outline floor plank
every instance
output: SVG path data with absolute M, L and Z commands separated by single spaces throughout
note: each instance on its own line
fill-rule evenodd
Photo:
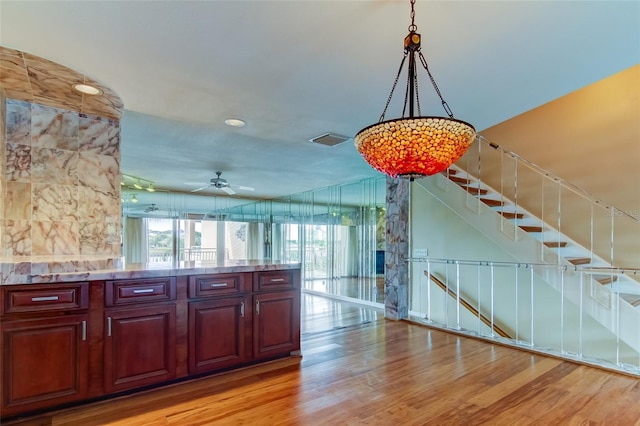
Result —
M 409 323 L 384 320 L 382 312 L 366 307 L 308 295 L 303 298 L 302 358 L 291 358 L 126 397 L 60 411 L 14 423 L 24 426 L 45 425 L 357 425 L 532 425 L 551 424 L 584 425 L 640 425 L 640 381 L 635 378 L 457 335 Z

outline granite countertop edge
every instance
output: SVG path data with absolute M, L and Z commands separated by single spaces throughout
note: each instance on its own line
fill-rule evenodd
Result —
M 3 278 L 1 285 L 30 284 L 51 284 L 71 282 L 134 279 L 153 278 L 173 276 L 182 276 L 212 274 L 252 272 L 299 269 L 302 265 L 298 263 L 287 263 L 268 261 L 240 261 L 221 264 L 214 262 L 191 262 L 144 264 L 136 264 L 116 269 L 109 269 L 82 271 L 58 272 L 45 273 L 41 274 L 26 275 L 12 274 Z

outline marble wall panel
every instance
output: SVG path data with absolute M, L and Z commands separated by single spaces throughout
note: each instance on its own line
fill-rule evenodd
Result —
M 44 221 L 78 221 L 78 186 L 58 185 L 45 183 L 43 184 L 33 184 L 33 191 L 32 195 L 33 205 L 33 220 Z
M 408 265 L 409 251 L 409 217 L 410 181 L 405 179 L 395 179 L 387 177 L 386 206 L 386 238 L 385 261 L 385 317 L 396 320 L 408 318 L 409 308 L 408 289 L 409 281 Z
M 0 46 L 0 85 L 4 88 L 6 97 L 13 99 L 19 99 L 33 101 L 32 93 L 29 89 L 29 79 L 21 52 L 11 49 L 5 48 Z
M 4 244 L 3 242 L 4 238 L 5 212 L 7 203 L 6 198 L 6 176 L 5 172 L 6 168 L 6 156 L 5 152 L 6 148 L 6 138 L 5 134 L 6 126 L 6 99 L 5 94 L 0 81 L 0 258 L 2 255 Z M 0 68 L 0 74 L 3 72 Z M 0 281 L 1 279 L 1 273 L 0 271 Z
M 17 220 L 5 219 L 4 240 L 4 256 L 10 257 L 13 256 L 30 256 L 32 251 L 31 226 L 31 221 L 25 220 Z
M 86 187 L 79 187 L 78 210 L 79 221 L 93 221 L 102 220 L 107 223 L 119 223 L 121 220 L 121 200 L 119 196 L 114 196 Z
M 31 105 L 26 102 L 8 100 L 6 103 L 6 126 L 6 141 L 16 144 L 31 145 Z
M 8 141 L 5 145 L 5 179 L 8 181 L 13 181 L 30 182 L 31 178 L 31 146 L 29 145 L 15 144 Z
M 82 104 L 82 94 L 72 89 L 72 85 L 79 82 L 76 73 L 61 65 L 37 56 L 26 54 L 24 58 L 35 103 L 42 103 L 38 100 L 46 100 L 48 105 L 52 105 L 51 101 L 55 101 L 58 105 L 53 105 L 70 110 L 76 110 L 77 106 Z
M 82 222 L 80 225 L 80 253 L 83 255 L 108 254 L 118 255 L 119 251 L 120 239 L 118 230 L 119 224 L 111 224 L 103 222 Z
M 16 224 L 16 220 L 33 220 L 32 226 L 25 230 L 23 226 L 18 226 L 9 233 L 2 246 L 6 255 L 10 256 L 113 255 L 118 256 L 120 249 L 120 220 L 119 123 L 102 117 L 95 117 L 40 105 L 30 105 L 24 102 L 9 101 L 12 127 L 11 137 L 21 143 L 6 143 L 7 153 L 3 157 L 7 163 L 4 174 L 11 182 L 10 193 L 1 198 L 7 201 L 7 207 L 2 207 L 2 214 L 9 213 L 13 222 L 0 223 L 3 229 Z M 82 154 L 78 153 L 80 140 L 83 140 Z M 84 223 L 102 221 L 103 225 Z M 81 184 L 77 174 L 83 175 Z
M 119 197 L 120 191 L 120 168 L 119 159 L 110 156 L 95 154 L 87 152 L 81 152 L 79 155 L 78 169 L 77 167 L 80 185 L 96 190 L 112 197 Z
M 87 268 L 104 269 L 104 262 L 115 262 L 120 257 L 120 125 L 119 120 L 124 105 L 114 91 L 64 66 L 30 54 L 0 46 L 0 134 L 3 138 L 0 147 L 0 256 L 12 258 L 0 272 L 2 283 L 6 275 L 15 277 L 32 274 L 34 268 L 47 272 L 72 272 Z M 72 89 L 72 85 L 83 82 L 101 88 L 105 96 L 90 96 L 81 94 Z
M 31 220 L 31 212 L 32 208 L 31 195 L 31 184 L 27 182 L 17 182 L 11 181 L 6 183 L 6 193 L 4 199 L 4 216 L 6 219 L 25 220 Z
M 31 144 L 33 147 L 54 148 L 71 151 L 78 151 L 79 114 L 75 112 L 34 104 L 31 110 Z
M 115 119 L 119 119 L 121 112 L 123 109 L 123 105 L 118 96 L 112 90 L 105 90 L 105 96 L 91 96 L 85 95 L 83 101 L 82 108 L 82 112 L 89 114 L 98 115 Z M 100 87 L 97 83 L 93 86 Z
M 120 158 L 120 151 L 119 147 L 120 137 L 120 127 L 118 123 L 107 119 L 91 116 L 84 114 L 80 114 L 80 120 L 79 125 L 80 131 L 79 150 L 83 152 L 89 152 L 95 154 L 105 155 Z
M 32 241 L 32 256 L 44 256 L 79 255 L 79 226 L 78 222 L 51 221 L 32 221 L 32 227 L 31 231 Z
M 77 185 L 78 181 L 78 152 L 56 149 L 32 147 L 31 154 L 31 178 L 33 183 L 53 183 L 61 185 Z

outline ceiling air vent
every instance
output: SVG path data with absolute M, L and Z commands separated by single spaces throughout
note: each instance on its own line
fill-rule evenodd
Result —
M 326 133 L 319 136 L 313 138 L 309 140 L 311 142 L 324 145 L 330 146 L 334 146 L 346 141 L 351 138 L 349 137 L 332 133 Z

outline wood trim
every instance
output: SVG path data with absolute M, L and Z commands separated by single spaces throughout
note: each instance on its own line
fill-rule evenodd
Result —
M 480 318 L 481 322 L 491 328 L 500 336 L 506 338 L 512 338 L 511 336 L 494 323 L 493 326 L 489 319 L 481 313 L 473 306 L 467 301 L 464 298 L 460 297 L 460 304 L 473 314 L 475 316 Z M 452 298 L 456 299 L 458 298 L 457 294 L 444 283 L 432 274 L 430 274 L 426 271 L 424 271 L 425 276 L 429 277 L 434 283 L 444 291 L 448 293 Z

